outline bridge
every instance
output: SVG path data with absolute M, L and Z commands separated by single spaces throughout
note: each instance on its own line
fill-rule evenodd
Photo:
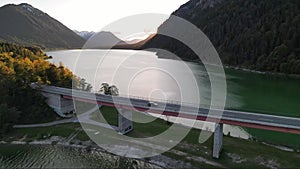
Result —
M 217 123 L 216 124 L 214 132 L 213 157 L 218 158 L 222 148 L 223 136 L 223 124 L 226 124 L 238 126 L 275 131 L 287 133 L 300 134 L 300 118 L 287 117 L 254 113 L 228 110 L 222 110 L 214 109 L 211 114 L 208 108 L 198 108 L 197 106 L 189 105 L 181 105 L 175 102 L 171 103 L 167 103 L 158 101 L 152 101 L 144 99 L 105 95 L 78 90 L 63 88 L 52 86 L 41 86 L 33 83 L 31 87 L 39 90 L 47 99 L 47 103 L 51 107 L 61 116 L 65 117 L 67 112 L 75 111 L 73 100 L 94 103 L 106 106 L 119 108 L 121 111 L 118 116 L 118 129 L 120 134 L 125 134 L 133 130 L 132 117 L 132 111 L 138 111 L 164 115 L 211 122 Z M 190 113 L 192 112 L 199 112 L 196 114 Z

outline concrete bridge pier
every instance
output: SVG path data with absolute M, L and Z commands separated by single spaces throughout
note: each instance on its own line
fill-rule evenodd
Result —
M 133 130 L 132 115 L 132 111 L 128 110 L 120 109 L 118 109 L 118 127 L 119 131 L 117 131 L 121 134 L 126 134 L 131 131 Z
M 46 101 L 46 102 L 50 107 L 54 109 L 54 110 L 59 116 L 64 117 L 71 117 L 73 116 L 72 112 L 76 111 L 75 110 L 73 103 L 73 100 L 65 99 L 60 95 L 50 93 L 42 92 L 42 95 L 47 98 Z
M 220 153 L 222 149 L 223 137 L 223 124 L 217 123 L 215 127 L 214 135 L 213 150 L 213 158 L 219 158 Z

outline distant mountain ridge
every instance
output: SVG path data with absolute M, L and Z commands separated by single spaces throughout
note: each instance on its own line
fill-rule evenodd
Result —
M 205 0 L 191 0 L 172 13 L 173 15 L 181 17 L 191 22 L 203 31 L 211 41 L 219 53 L 223 63 L 227 65 L 255 70 L 270 72 L 275 72 L 291 74 L 300 74 L 300 0 Z M 198 58 L 188 47 L 176 40 L 165 36 L 159 35 L 160 30 L 165 29 L 174 29 L 174 25 L 169 25 L 168 20 L 159 27 L 157 35 L 147 41 L 140 49 L 153 48 L 161 48 L 171 51 L 184 60 L 194 60 Z
M 0 27 L 0 41 L 2 41 L 24 45 L 31 45 L 38 46 L 44 48 L 81 48 L 86 41 L 64 25 L 47 14 L 41 11 L 26 3 L 23 3 L 18 5 L 10 4 L 0 7 L 0 19 L 2 23 Z
M 87 40 L 91 37 L 97 33 L 93 31 L 80 31 L 74 30 L 75 33 L 80 36 L 84 39 Z
M 96 33 L 91 36 L 85 44 L 85 48 L 100 49 L 108 49 L 112 48 L 116 49 L 120 49 L 125 48 L 122 46 L 126 46 L 128 45 L 127 42 L 124 41 L 120 39 L 115 35 L 111 32 L 106 31 L 103 31 Z
M 92 31 L 80 31 L 74 30 L 74 32 L 83 38 L 87 40 L 92 40 L 94 44 L 92 45 L 90 42 L 88 46 L 92 48 L 97 48 L 102 49 L 111 48 L 111 46 L 112 44 L 114 49 L 139 49 L 148 39 L 149 38 L 143 39 L 138 39 L 140 38 L 128 40 L 123 40 L 117 37 L 114 33 L 107 31 L 96 32 Z M 154 35 L 150 35 L 151 38 Z

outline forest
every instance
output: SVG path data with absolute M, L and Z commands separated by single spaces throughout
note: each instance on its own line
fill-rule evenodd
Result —
M 219 53 L 221 59 L 225 65 L 267 72 L 283 73 L 288 74 L 300 74 L 300 0 L 220 0 L 216 1 L 210 0 L 191 0 L 183 5 L 172 14 L 183 18 L 200 28 L 210 40 Z M 172 25 L 168 25 L 168 20 L 158 28 L 158 34 L 146 43 L 143 48 L 161 48 L 171 51 L 184 60 L 194 60 L 198 58 L 188 47 L 172 38 L 166 37 L 159 35 L 160 29 L 174 29 Z
M 39 47 L 26 47 L 5 43 L 0 43 L 0 118 L 0 135 L 8 132 L 14 124 L 38 123 L 56 119 L 57 117 L 53 110 L 45 103 L 45 99 L 37 92 L 32 89 L 29 85 L 33 82 L 38 82 L 42 84 L 52 85 L 71 88 L 73 84 L 78 87 L 83 87 L 79 85 L 83 80 L 73 75 L 72 72 L 61 64 L 57 66 L 46 60 L 49 58 Z

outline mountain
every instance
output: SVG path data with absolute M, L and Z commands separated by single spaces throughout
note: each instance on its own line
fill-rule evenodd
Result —
M 147 42 L 148 42 L 157 34 L 153 34 L 149 35 L 146 39 L 135 39 L 130 41 L 126 41 L 127 44 L 123 45 L 121 45 L 121 48 L 124 49 L 132 49 L 136 50 L 141 49 L 145 47 Z
M 181 17 L 191 22 L 203 31 L 211 41 L 217 50 L 224 64 L 237 67 L 269 72 L 277 72 L 289 74 L 300 74 L 300 0 L 206 0 L 191 0 L 172 13 L 173 15 Z M 160 35 L 159 32 L 163 29 L 174 29 L 174 26 L 169 24 L 167 19 L 158 29 L 158 34 L 146 42 L 141 49 L 152 48 L 162 48 L 171 51 L 180 57 L 185 60 L 194 60 L 198 57 L 186 46 L 179 41 Z
M 121 47 L 128 45 L 126 42 L 120 39 L 113 34 L 113 33 L 105 31 L 100 31 L 102 32 L 96 33 L 91 37 L 89 39 L 86 43 L 85 46 L 85 48 L 99 49 L 114 48 L 120 49 L 126 47 Z
M 51 17 L 47 14 L 37 9 L 26 3 L 19 4 L 21 5 L 16 5 L 12 4 L 6 5 L 0 8 L 0 19 L 2 23 L 0 27 L 0 41 L 10 42 L 25 45 L 32 45 L 39 46 L 43 48 L 80 48 L 86 41 L 71 30 L 58 21 Z
M 97 45 L 92 45 L 92 48 L 101 48 L 101 49 L 105 48 L 109 48 L 110 44 L 115 44 L 116 42 L 116 45 L 113 45 L 115 49 L 139 49 L 146 40 L 140 39 L 136 39 L 125 41 L 122 40 L 115 36 L 112 32 L 102 31 L 98 33 L 91 31 L 80 31 L 74 30 L 74 32 L 83 38 L 87 40 L 90 40 L 91 37 L 95 35 L 96 36 L 93 41 L 93 43 L 97 43 Z
M 87 31 L 80 31 L 74 30 L 75 33 L 80 36 L 84 39 L 87 40 L 92 36 L 97 33 L 92 31 L 91 32 Z

